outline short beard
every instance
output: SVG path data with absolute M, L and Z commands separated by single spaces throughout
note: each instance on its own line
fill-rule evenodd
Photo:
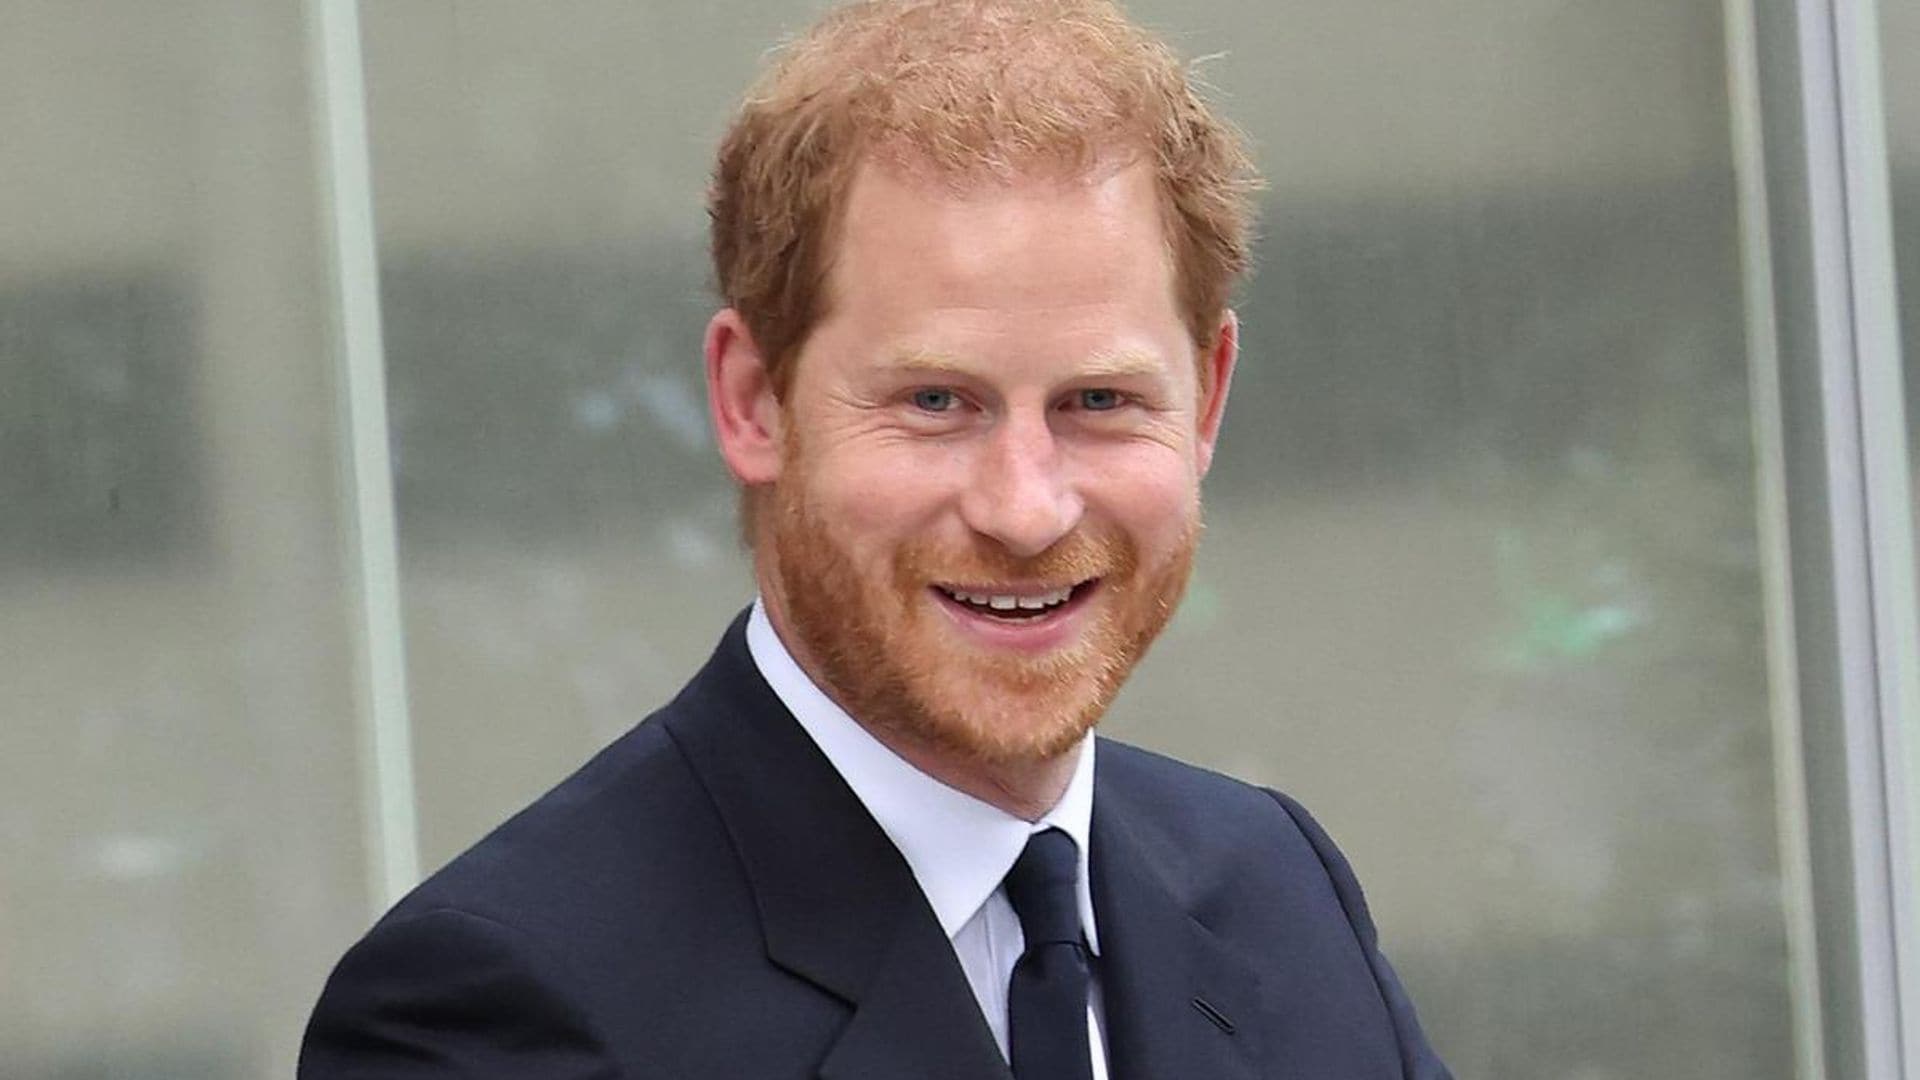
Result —
M 1199 531 L 1197 506 L 1166 562 L 1142 575 L 1137 547 L 1113 532 L 1074 532 L 1035 558 L 1016 558 L 983 537 L 963 552 L 938 551 L 931 543 L 910 544 L 894 556 L 890 581 L 874 581 L 858 572 L 830 526 L 806 500 L 804 467 L 790 469 L 764 505 L 763 527 L 770 533 L 781 603 L 803 657 L 827 694 L 865 727 L 953 760 L 996 766 L 1049 762 L 1077 746 L 1105 713 L 1122 684 L 1170 619 L 1188 580 Z M 936 645 L 945 632 L 927 590 L 936 582 L 984 584 L 1007 581 L 1083 581 L 1098 577 L 1097 620 L 1076 645 L 1041 656 L 985 655 Z

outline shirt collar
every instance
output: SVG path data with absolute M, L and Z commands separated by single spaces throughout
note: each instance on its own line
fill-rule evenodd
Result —
M 1095 740 L 1089 736 L 1079 745 L 1075 770 L 1060 801 L 1037 822 L 1029 822 L 942 783 L 895 754 L 830 699 L 795 662 L 756 599 L 746 631 L 748 649 L 759 672 L 904 857 L 949 939 L 974 917 L 998 887 L 1032 834 L 1054 826 L 1074 838 L 1079 852 L 1078 896 L 1082 926 L 1091 952 L 1100 952 L 1089 888 L 1089 839 L 1093 792 Z

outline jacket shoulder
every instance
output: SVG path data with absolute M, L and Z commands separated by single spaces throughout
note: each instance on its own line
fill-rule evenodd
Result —
M 1349 1000 L 1377 1007 L 1388 1022 L 1403 1075 L 1418 1080 L 1448 1080 L 1449 1075 L 1423 1033 L 1405 989 L 1379 949 L 1378 935 L 1360 885 L 1345 857 L 1312 815 L 1292 797 L 1124 744 L 1103 739 L 1097 756 L 1096 815 L 1122 822 L 1130 840 L 1162 873 L 1162 879 L 1198 921 L 1225 939 L 1281 961 L 1280 972 L 1317 972 L 1316 992 L 1331 998 L 1328 981 L 1338 977 L 1368 989 Z M 1341 1022 L 1358 1023 L 1359 1010 L 1348 1010 Z
M 395 906 L 388 919 L 403 918 L 436 908 L 455 907 L 531 929 L 557 915 L 568 917 L 582 903 L 644 885 L 657 888 L 661 882 L 646 877 L 664 859 L 683 862 L 687 845 L 668 842 L 698 830 L 711 815 L 699 786 L 655 714 L 600 751 L 577 770 L 431 874 Z
M 1295 903 L 1314 907 L 1333 900 L 1364 944 L 1371 944 L 1375 931 L 1362 892 L 1348 862 L 1319 823 L 1291 796 L 1123 743 L 1102 740 L 1098 760 L 1104 771 L 1096 788 L 1096 801 L 1109 800 L 1111 813 L 1127 821 L 1133 842 L 1150 852 L 1172 881 L 1182 883 L 1197 911 L 1232 903 L 1237 897 L 1259 896 L 1264 908 Z
M 1103 738 L 1098 743 L 1096 800 L 1105 800 L 1148 833 L 1142 839 L 1155 840 L 1198 857 L 1245 855 L 1249 843 L 1271 844 L 1277 837 L 1305 838 L 1288 809 L 1299 805 L 1287 796 L 1214 771 L 1115 740 Z

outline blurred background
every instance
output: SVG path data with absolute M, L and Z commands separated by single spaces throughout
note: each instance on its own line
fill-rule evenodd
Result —
M 671 695 L 752 593 L 703 402 L 699 336 L 712 307 L 701 194 L 717 135 L 766 49 L 826 6 L 801 0 L 372 2 L 359 6 L 358 58 L 324 42 L 322 13 L 353 5 L 232 0 L 0 0 L 0 1077 L 29 1079 L 285 1077 L 328 966 L 387 903 L 392 873 L 435 868 Z M 1300 796 L 1347 849 L 1434 1040 L 1461 1078 L 1761 1080 L 1823 1075 L 1819 1039 L 1855 1022 L 1854 1004 L 1821 996 L 1808 949 L 1849 947 L 1817 933 L 1810 863 L 1850 842 L 1810 814 L 1791 645 L 1805 638 L 1784 586 L 1784 489 L 1764 265 L 1770 217 L 1754 204 L 1756 92 L 1740 65 L 1791 66 L 1754 39 L 1744 0 L 1428 0 L 1424 3 L 1136 0 L 1129 8 L 1192 58 L 1268 173 L 1258 273 L 1237 300 L 1246 338 L 1190 598 L 1109 719 L 1109 732 Z M 1894 241 L 1907 357 L 1920 350 L 1920 3 L 1884 0 L 1879 16 Z M 348 421 L 370 398 L 343 358 L 342 296 L 376 287 L 395 530 L 381 534 Z M 346 181 L 325 118 L 343 114 L 339 77 L 364 90 L 376 265 L 358 268 L 332 247 Z M 371 721 L 367 649 L 404 659 L 402 694 Z M 397 550 L 397 593 L 363 572 L 365 551 Z M 404 637 L 367 644 L 384 603 Z M 1920 373 L 1907 366 L 1904 410 L 1920 416 Z

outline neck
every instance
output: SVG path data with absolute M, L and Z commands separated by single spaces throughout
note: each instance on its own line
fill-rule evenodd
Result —
M 1026 821 L 1037 821 L 1056 806 L 1068 787 L 1078 763 L 1078 746 L 1052 758 L 1036 761 L 992 762 L 954 759 L 953 753 L 909 739 L 855 717 L 856 722 L 902 759 L 941 783 Z

